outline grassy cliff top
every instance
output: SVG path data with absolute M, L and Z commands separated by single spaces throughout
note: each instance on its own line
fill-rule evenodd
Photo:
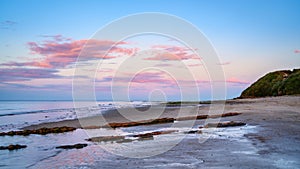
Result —
M 263 97 L 272 96 L 291 95 L 300 94 L 300 69 L 295 69 L 293 70 L 284 70 L 272 72 L 267 74 L 259 79 L 249 87 L 245 90 L 244 90 L 239 98 L 250 98 Z

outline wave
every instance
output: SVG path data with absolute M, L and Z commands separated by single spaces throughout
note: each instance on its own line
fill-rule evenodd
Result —
M 137 101 L 133 101 L 135 102 L 123 102 L 111 103 L 113 102 L 100 103 L 96 104 L 99 106 L 84 107 L 78 108 L 63 108 L 49 109 L 29 110 L 23 110 L 22 112 L 22 108 L 0 108 L 0 117 L 7 116 L 11 116 L 28 114 L 43 113 L 62 112 L 75 112 L 75 110 L 83 110 L 96 111 L 100 111 L 100 112 L 118 108 L 132 107 L 131 106 L 138 108 L 139 107 L 144 107 L 149 106 L 154 104 L 150 102 Z
M 0 117 L 7 116 L 21 115 L 25 114 L 29 114 L 42 113 L 56 112 L 61 111 L 74 111 L 74 108 L 69 108 L 65 109 L 56 109 L 40 110 L 28 111 L 12 112 L 0 114 Z M 3 108 L 2 110 L 4 110 Z M 13 108 L 12 110 L 14 110 Z

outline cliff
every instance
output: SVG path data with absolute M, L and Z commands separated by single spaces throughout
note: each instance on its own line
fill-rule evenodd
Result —
M 272 72 L 267 74 L 259 79 L 249 87 L 245 90 L 244 90 L 239 98 L 250 98 L 261 97 L 272 96 L 291 95 L 300 94 L 300 69 L 295 69 L 293 70 L 284 70 Z

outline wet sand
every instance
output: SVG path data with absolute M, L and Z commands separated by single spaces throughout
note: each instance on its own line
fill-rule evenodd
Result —
M 229 129 L 225 129 L 225 132 L 216 133 L 203 143 L 199 143 L 199 138 L 202 134 L 196 135 L 189 135 L 173 148 L 165 153 L 146 158 L 138 159 L 114 155 L 113 154 L 107 159 L 103 158 L 96 161 L 93 165 L 96 168 L 191 168 L 300 168 L 300 133 L 300 96 L 284 96 L 268 98 L 228 100 L 225 106 L 224 113 L 229 112 L 238 112 L 243 114 L 236 116 L 222 118 L 221 121 L 241 121 L 246 123 L 248 127 L 255 127 L 255 130 L 250 130 L 240 135 L 228 135 L 223 133 L 238 132 L 247 129 L 242 127 L 235 127 L 234 130 Z M 67 126 L 80 128 L 81 126 L 78 120 L 68 120 L 63 122 L 48 123 L 27 127 L 27 129 L 34 129 L 42 127 L 48 127 Z M 194 107 L 187 107 L 181 116 L 188 116 L 198 114 L 207 114 L 210 105 L 206 106 L 198 107 L 193 111 Z M 115 122 L 130 121 L 113 111 L 104 115 L 106 121 Z M 178 117 L 178 108 L 174 107 L 165 110 L 163 114 L 157 114 L 158 117 Z M 102 125 L 107 122 L 99 122 L 95 117 L 84 120 L 88 125 Z M 152 118 L 155 116 L 143 114 L 135 119 L 144 119 Z M 206 120 L 197 120 L 195 126 L 203 124 Z M 213 113 L 219 114 L 221 110 L 215 109 Z M 130 108 L 124 112 L 130 114 Z M 154 114 L 159 108 L 153 110 Z

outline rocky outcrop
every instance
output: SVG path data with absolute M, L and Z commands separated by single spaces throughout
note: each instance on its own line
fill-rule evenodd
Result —
M 175 119 L 173 118 L 159 118 L 161 119 L 145 120 L 146 121 L 132 122 L 116 123 L 110 123 L 107 125 L 102 127 L 109 127 L 113 128 L 124 127 L 128 127 L 144 125 L 158 124 L 165 123 L 171 123 L 175 121 Z
M 69 145 L 57 146 L 56 149 L 79 149 L 83 148 L 87 146 L 87 144 L 82 144 L 78 143 L 80 144 Z
M 202 134 L 202 131 L 198 129 L 199 130 L 194 129 L 192 130 L 190 130 L 183 133 L 186 134 Z
M 153 136 L 157 135 L 168 134 L 176 132 L 178 132 L 178 130 L 167 130 L 165 131 L 157 131 L 145 133 L 140 134 L 136 134 L 124 136 L 106 136 L 94 137 L 87 139 L 87 141 L 96 142 L 116 142 L 118 143 L 131 142 L 136 140 L 139 141 L 153 139 Z
M 287 70 L 277 71 L 269 73 L 259 79 L 249 87 L 245 90 L 244 90 L 239 98 L 254 98 L 259 97 L 276 96 L 289 95 L 293 95 L 300 94 L 300 69 L 295 69 L 291 71 Z
M 34 130 L 26 130 L 16 131 L 2 132 L 1 131 L 0 136 L 12 136 L 16 135 L 27 136 L 31 134 L 35 134 L 44 135 L 52 133 L 62 133 L 76 130 L 76 128 L 72 127 L 68 127 L 64 126 L 62 127 L 46 128 L 42 128 Z
M 87 141 L 96 142 L 110 142 L 119 141 L 125 139 L 125 136 L 100 136 L 98 137 L 94 137 L 87 139 Z
M 234 112 L 227 112 L 229 113 L 210 115 L 206 115 L 190 116 L 186 117 L 170 118 L 163 118 L 147 120 L 135 122 L 128 122 L 114 123 L 110 123 L 101 127 L 108 127 L 115 128 L 124 127 L 128 127 L 144 125 L 149 125 L 167 123 L 172 123 L 175 121 L 194 120 L 204 119 L 211 118 L 216 118 L 232 116 L 240 115 L 242 113 Z M 94 126 L 86 126 L 88 127 L 84 127 L 84 129 L 93 129 L 98 128 L 100 127 Z
M 242 113 L 234 112 L 229 112 L 227 113 L 222 114 L 208 115 L 200 115 L 196 116 L 180 117 L 175 119 L 178 121 L 193 120 L 194 120 L 198 119 L 196 120 L 211 118 L 218 118 L 223 117 L 236 116 L 241 114 Z
M 222 127 L 231 127 L 238 126 L 242 126 L 246 125 L 246 123 L 237 121 L 238 122 L 232 121 L 228 121 L 230 122 L 225 122 L 213 123 L 209 123 L 204 126 L 204 128 L 219 127 L 217 128 Z
M 0 146 L 0 150 L 7 150 L 12 151 L 13 150 L 22 149 L 28 147 L 26 145 L 22 145 L 16 144 L 14 145 L 12 144 L 8 146 Z
M 156 131 L 147 133 L 132 135 L 132 137 L 146 138 L 155 136 L 155 135 L 170 134 L 176 132 L 178 132 L 178 130 L 168 130 L 164 131 Z

